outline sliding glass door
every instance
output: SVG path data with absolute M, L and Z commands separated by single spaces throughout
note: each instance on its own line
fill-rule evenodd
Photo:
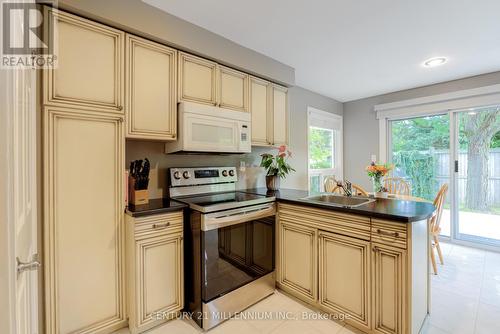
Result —
M 456 139 L 455 152 L 455 194 L 457 212 L 455 216 L 456 224 L 456 238 L 462 240 L 500 246 L 500 106 L 478 108 L 456 113 L 455 122 Z
M 444 206 L 441 223 L 441 235 L 456 240 L 500 247 L 500 106 L 494 106 L 457 111 L 453 110 L 446 113 L 412 118 L 388 120 L 388 160 L 395 164 L 394 176 L 404 178 L 411 186 L 411 195 L 433 201 L 440 187 L 445 183 L 450 185 L 449 192 Z
M 389 121 L 389 161 L 395 165 L 393 176 L 402 178 L 410 185 L 411 195 L 425 199 L 432 202 L 438 191 L 443 184 L 450 184 L 450 118 L 448 114 L 436 115 Z M 451 232 L 450 225 L 450 201 L 448 196 L 446 200 L 441 221 L 441 234 L 449 237 Z

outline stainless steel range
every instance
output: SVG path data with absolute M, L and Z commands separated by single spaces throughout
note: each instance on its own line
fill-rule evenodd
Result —
M 169 192 L 172 199 L 189 205 L 189 217 L 185 224 L 185 292 L 186 308 L 193 313 L 193 318 L 199 326 L 206 330 L 213 327 L 274 292 L 275 286 L 274 264 L 275 252 L 275 198 L 236 191 L 237 172 L 235 167 L 209 167 L 205 168 L 171 168 L 169 172 L 170 182 Z

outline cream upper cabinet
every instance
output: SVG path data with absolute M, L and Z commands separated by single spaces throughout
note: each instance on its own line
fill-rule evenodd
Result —
M 400 249 L 382 244 L 375 243 L 372 248 L 372 257 L 373 269 L 372 282 L 374 291 L 373 296 L 373 310 L 374 314 L 373 327 L 374 332 L 386 334 L 396 334 L 407 333 L 404 316 L 407 312 L 406 285 L 406 250 Z
M 218 86 L 218 107 L 233 109 L 239 111 L 248 111 L 248 93 L 249 75 L 245 73 L 220 65 L 218 65 L 218 78 L 217 82 Z
M 127 261 L 128 283 L 129 323 L 130 330 L 133 334 L 142 332 L 167 321 L 177 315 L 184 305 L 183 243 L 183 235 L 182 231 L 183 219 L 182 211 L 138 218 L 133 218 L 127 215 Z
M 105 111 L 123 113 L 123 67 L 124 32 L 112 28 L 74 15 L 51 9 L 46 9 L 49 20 L 49 28 L 56 30 L 57 36 L 56 45 L 57 65 L 55 69 L 44 71 L 46 88 L 44 95 L 44 104 L 66 105 L 75 107 L 96 108 Z
M 257 146 L 267 146 L 272 145 L 272 137 L 271 133 L 272 117 L 269 106 L 269 91 L 268 87 L 270 83 L 267 81 L 254 77 L 250 77 L 249 92 L 250 99 L 249 100 L 249 109 L 251 113 L 252 129 L 252 145 Z
M 131 35 L 126 35 L 126 123 L 126 137 L 131 138 L 157 140 L 176 140 L 177 122 L 176 116 L 177 106 L 176 86 L 177 76 L 177 50 Z
M 323 231 L 319 231 L 319 303 L 322 308 L 327 311 L 335 314 L 348 316 L 346 322 L 368 331 L 371 325 L 370 318 L 370 242 Z
M 122 116 L 50 106 L 44 108 L 44 142 L 43 146 L 44 162 L 44 245 L 46 333 L 50 334 L 111 332 L 126 325 L 124 246 L 123 210 L 124 140 Z
M 288 145 L 288 104 L 287 89 L 288 88 L 273 84 L 270 86 L 271 92 L 271 101 L 270 105 L 272 109 L 273 137 L 272 141 L 274 146 L 283 145 Z
M 178 91 L 179 89 L 179 101 L 189 101 L 213 105 L 217 104 L 216 84 L 217 80 L 217 65 L 216 63 L 187 53 L 179 52 Z
M 278 274 L 278 282 L 280 287 L 304 300 L 311 302 L 315 302 L 317 298 L 317 234 L 316 230 L 305 226 L 280 219 L 279 225 Z

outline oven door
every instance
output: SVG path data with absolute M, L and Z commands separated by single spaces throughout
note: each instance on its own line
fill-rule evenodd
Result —
M 273 202 L 265 204 L 201 215 L 201 223 L 202 261 L 202 302 L 207 303 L 252 281 L 274 271 L 275 265 L 274 261 L 275 247 L 275 206 Z

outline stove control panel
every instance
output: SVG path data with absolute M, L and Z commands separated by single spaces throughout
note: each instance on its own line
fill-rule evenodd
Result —
M 225 183 L 233 183 L 237 182 L 237 178 L 236 167 L 202 167 L 198 168 L 169 168 L 170 184 L 171 187 L 201 185 L 207 185 Z

